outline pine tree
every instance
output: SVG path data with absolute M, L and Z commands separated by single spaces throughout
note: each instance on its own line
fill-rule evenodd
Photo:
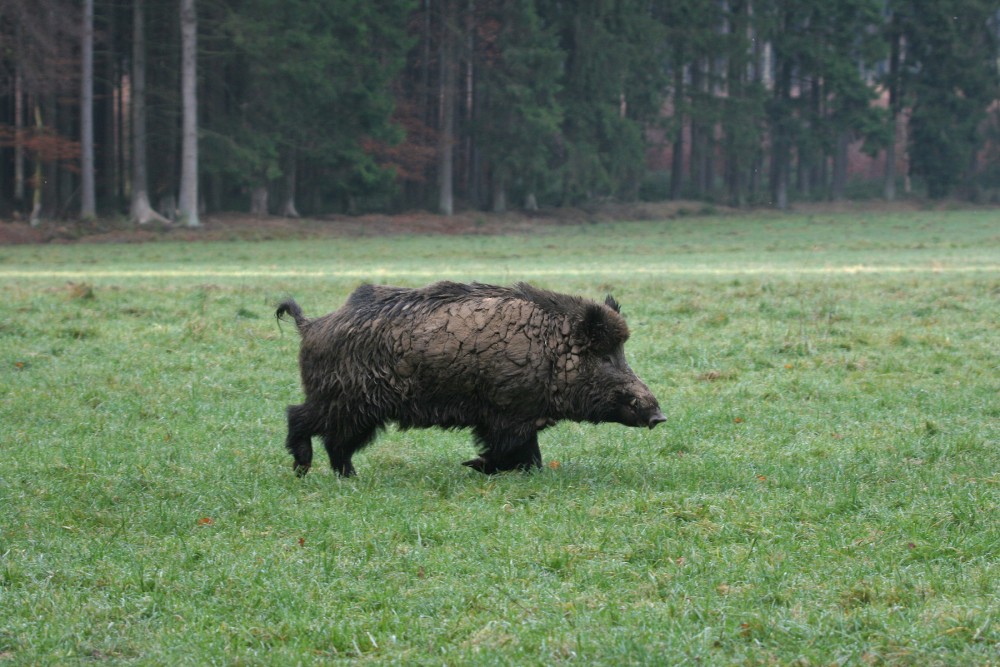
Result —
M 341 0 L 321 4 L 305 0 L 232 0 L 218 20 L 216 55 L 207 69 L 225 82 L 221 99 L 213 103 L 206 128 L 206 172 L 226 183 L 226 193 L 257 192 L 258 207 L 276 183 L 283 189 L 281 210 L 298 209 L 294 190 L 288 186 L 312 188 L 312 200 L 349 209 L 356 197 L 389 191 L 395 186 L 392 172 L 379 166 L 378 147 L 398 142 L 399 132 L 389 120 L 393 110 L 390 82 L 402 65 L 402 55 L 408 45 L 400 18 L 410 8 L 410 0 Z
M 600 0 L 582 0 L 572 6 L 550 0 L 539 3 L 541 15 L 557 29 L 561 49 L 565 52 L 564 72 L 558 99 L 564 111 L 562 127 L 562 202 L 569 203 L 612 197 L 635 198 L 644 172 L 644 124 L 659 113 L 665 73 L 660 63 L 660 27 L 648 3 L 632 0 L 611 3 Z
M 496 211 L 506 210 L 508 195 L 513 195 L 528 208 L 536 207 L 539 196 L 545 197 L 557 185 L 551 177 L 553 157 L 558 139 L 562 110 L 556 99 L 562 54 L 551 31 L 545 27 L 530 0 L 495 0 L 480 15 L 481 44 L 477 58 L 480 75 L 478 114 L 475 127 L 475 137 L 490 171 L 492 208 Z
M 975 177 L 975 156 L 983 142 L 980 126 L 997 94 L 997 6 L 989 0 L 907 0 L 893 4 L 907 43 L 905 85 L 913 97 L 910 133 L 911 171 L 924 179 L 929 196 L 936 198 L 948 196 L 960 183 L 971 184 Z

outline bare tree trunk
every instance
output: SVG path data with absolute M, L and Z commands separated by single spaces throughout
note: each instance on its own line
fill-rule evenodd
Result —
M 19 207 L 23 202 L 25 194 L 25 179 L 24 175 L 25 161 L 25 153 L 23 144 L 24 124 L 24 102 L 23 79 L 19 67 L 15 66 L 14 83 L 14 120 L 15 134 L 14 157 L 14 202 Z
M 97 210 L 105 209 L 116 213 L 120 211 L 123 199 L 119 198 L 120 189 L 118 185 L 124 177 L 117 164 L 117 148 L 118 126 L 121 120 L 116 111 L 117 92 L 121 90 L 122 77 L 118 65 L 121 61 L 121 55 L 113 47 L 112 38 L 120 32 L 115 10 L 104 13 L 103 25 L 107 38 L 101 39 L 101 21 L 95 16 L 95 70 L 101 73 L 95 76 L 95 180 Z
M 493 212 L 501 213 L 507 211 L 505 179 L 502 174 L 494 170 L 492 181 L 492 208 Z
M 295 203 L 297 176 L 297 165 L 294 153 L 289 160 L 285 172 L 285 193 L 284 202 L 280 211 L 280 215 L 284 217 L 301 218 Z
M 890 128 L 890 141 L 886 147 L 883 192 L 884 199 L 888 201 L 894 201 L 896 198 L 896 137 L 898 126 L 898 115 L 891 111 Z
M 772 146 L 770 183 L 773 205 L 780 210 L 786 210 L 788 206 L 788 192 L 790 165 L 790 142 L 788 126 L 790 122 L 790 110 L 788 109 L 791 97 L 792 74 L 793 70 L 791 62 L 784 59 L 776 69 L 777 74 L 774 86 L 774 97 L 782 108 L 778 109 L 776 117 L 772 118 Z
M 200 226 L 198 207 L 198 141 L 196 76 L 197 72 L 197 18 L 195 0 L 180 0 L 181 51 L 182 134 L 181 178 L 179 200 L 179 212 L 181 222 L 190 227 Z
M 81 218 L 92 219 L 96 216 L 96 194 L 94 164 L 94 127 L 93 108 L 94 86 L 93 44 L 94 14 L 94 0 L 84 0 L 81 51 L 82 70 L 81 75 L 81 110 L 80 115 L 81 129 Z
M 674 98 L 674 119 L 677 125 L 674 141 L 672 147 L 670 198 L 675 201 L 680 198 L 683 181 L 684 117 L 682 108 L 684 92 L 684 66 L 678 62 L 675 66 Z
M 146 104 L 146 52 L 145 29 L 145 0 L 134 0 L 133 27 L 132 87 L 131 94 L 131 117 L 133 142 L 131 159 L 132 163 L 132 176 L 129 218 L 140 225 L 153 221 L 168 224 L 168 220 L 156 212 L 151 206 L 148 191 Z
M 842 201 L 845 197 L 847 174 L 848 151 L 850 142 L 850 135 L 848 131 L 844 130 L 840 130 L 837 135 L 837 140 L 833 162 L 833 169 L 831 189 L 831 196 L 834 201 Z
M 461 190 L 469 201 L 480 204 L 480 176 L 477 155 L 476 134 L 468 129 L 474 125 L 477 113 L 478 102 L 475 95 L 475 71 L 474 62 L 476 23 L 474 0 L 468 0 L 464 15 L 464 50 L 467 55 L 465 59 L 465 68 L 461 103 L 463 112 L 463 129 L 461 133 L 464 137 L 463 143 L 464 147 L 461 170 Z
M 785 211 L 788 207 L 788 183 L 789 157 L 787 148 L 778 149 L 773 158 L 774 162 L 772 169 L 772 187 L 774 204 L 777 209 Z
M 32 209 L 29 216 L 29 221 L 32 227 L 37 226 L 40 222 L 42 211 L 42 193 L 44 181 L 42 163 L 36 156 L 33 180 L 33 188 Z M 43 128 L 42 113 L 37 99 L 34 108 L 35 126 L 40 132 Z
M 703 107 L 705 99 L 703 92 L 704 83 L 707 78 L 703 69 L 703 59 L 699 56 L 693 62 L 690 68 L 691 80 L 692 113 L 690 119 L 690 145 L 689 176 L 696 198 L 704 197 L 706 188 L 705 177 L 706 129 L 704 121 L 699 116 L 699 111 L 703 111 Z
M 900 139 L 900 145 L 904 147 L 904 158 L 906 162 L 907 168 L 903 175 L 903 183 L 904 193 L 909 196 L 912 192 L 912 183 L 909 165 L 910 165 L 908 153 L 908 149 L 905 149 L 908 145 L 908 124 L 902 121 L 899 126 L 901 136 Z
M 899 111 L 900 85 L 899 78 L 901 53 L 900 38 L 897 27 L 897 20 L 894 14 L 891 20 L 893 28 L 890 38 L 889 80 L 889 106 L 891 134 L 886 150 L 886 161 L 884 175 L 883 196 L 888 201 L 894 201 L 896 197 L 896 140 L 899 123 Z
M 452 20 L 452 2 L 444 2 L 442 8 L 443 23 L 442 30 L 442 41 L 440 57 L 441 119 L 438 147 L 439 156 L 438 167 L 439 200 L 438 209 L 441 214 L 449 216 L 454 212 L 453 178 L 454 166 L 454 146 L 456 67 L 453 44 L 455 27 Z
M 268 202 L 269 198 L 269 191 L 266 183 L 254 186 L 251 191 L 250 214 L 256 217 L 267 217 L 269 208 Z

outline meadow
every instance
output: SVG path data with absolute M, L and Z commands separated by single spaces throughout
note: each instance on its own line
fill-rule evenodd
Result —
M 241 242 L 0 247 L 0 628 L 0 664 L 267 665 L 366 663 L 413 665 L 680 665 L 707 664 L 858 665 L 997 665 L 1000 653 L 1000 211 L 727 216 L 553 227 L 511 236 L 400 236 Z M 508 283 L 521 280 L 598 299 L 613 292 L 633 330 L 625 355 L 658 397 L 669 421 L 652 430 L 564 423 L 542 433 L 543 470 L 486 477 L 459 465 L 474 452 L 469 432 L 389 429 L 354 459 L 357 478 L 335 477 L 323 460 L 299 480 L 283 447 L 285 405 L 300 402 L 295 327 L 274 322 L 274 304 L 292 294 L 310 316 L 334 310 L 361 281 L 416 285 L 443 278 Z

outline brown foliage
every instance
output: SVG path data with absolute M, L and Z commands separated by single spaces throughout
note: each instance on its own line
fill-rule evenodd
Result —
M 79 142 L 60 135 L 49 128 L 25 128 L 19 131 L 8 125 L 0 125 L 0 147 L 8 147 L 21 146 L 33 160 L 37 160 L 43 163 L 61 162 L 66 169 L 77 170 L 81 149 Z
M 422 183 L 427 180 L 429 170 L 435 163 L 437 152 L 438 132 L 423 122 L 411 103 L 399 99 L 392 121 L 405 131 L 405 139 L 399 144 L 391 144 L 368 137 L 362 138 L 362 147 L 365 152 L 373 156 L 382 167 L 393 169 L 398 180 Z

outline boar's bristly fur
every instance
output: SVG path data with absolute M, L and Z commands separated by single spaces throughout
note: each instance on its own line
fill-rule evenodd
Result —
M 315 319 L 306 318 L 295 300 L 287 299 L 277 307 L 276 316 L 291 315 L 302 337 L 299 359 L 305 402 L 287 407 L 288 433 L 286 444 L 298 475 L 306 474 L 312 462 L 312 436 L 322 436 L 332 466 L 340 475 L 353 475 L 352 455 L 370 442 L 382 426 L 393 421 L 403 429 L 415 427 L 472 428 L 481 456 L 464 463 L 484 473 L 541 466 L 537 432 L 561 420 L 608 422 L 652 428 L 665 419 L 653 394 L 628 366 L 622 349 L 630 333 L 616 301 L 609 295 L 604 304 L 540 289 L 521 282 L 513 287 L 441 282 L 417 289 L 370 285 L 358 287 L 339 310 Z

